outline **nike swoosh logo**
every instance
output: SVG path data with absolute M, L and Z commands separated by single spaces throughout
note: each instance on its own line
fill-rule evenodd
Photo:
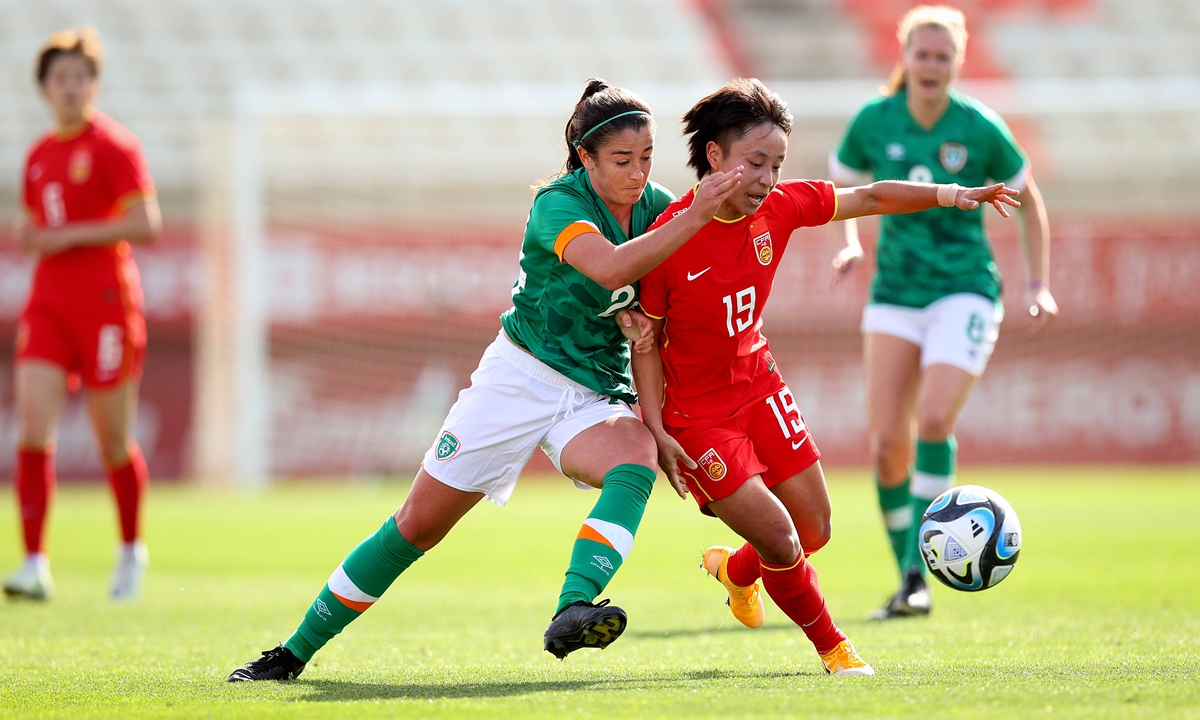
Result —
M 802 446 L 809 438 L 807 434 L 803 439 L 797 442 L 792 442 L 791 445 L 792 449 L 795 450 Z
M 689 282 L 696 279 L 710 270 L 711 266 L 697 273 L 693 274 L 690 272 L 687 273 L 687 278 Z

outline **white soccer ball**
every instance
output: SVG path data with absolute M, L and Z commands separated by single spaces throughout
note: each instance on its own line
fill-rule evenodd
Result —
M 964 591 L 980 591 L 994 586 L 1007 577 L 1015 565 L 1020 551 L 1022 538 L 1019 520 L 1011 505 L 996 492 L 980 486 L 967 485 L 953 488 L 936 498 L 925 511 L 918 537 L 925 563 L 931 574 L 948 587 Z

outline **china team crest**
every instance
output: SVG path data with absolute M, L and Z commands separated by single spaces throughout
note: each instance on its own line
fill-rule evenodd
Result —
M 939 158 L 944 168 L 950 173 L 955 174 L 961 171 L 965 166 L 968 156 L 968 152 L 966 147 L 960 143 L 948 142 L 941 145 L 939 152 Z
M 77 150 L 70 156 L 68 170 L 68 175 L 72 183 L 78 185 L 86 181 L 90 176 L 92 165 L 92 156 L 90 151 L 86 148 L 82 148 Z
M 435 456 L 438 461 L 448 460 L 456 454 L 460 447 L 460 443 L 457 437 L 448 431 L 444 431 L 437 441 L 436 447 Z
M 757 256 L 759 263 L 765 266 L 770 264 L 773 257 L 772 239 L 769 231 L 766 227 L 766 223 L 762 219 L 752 222 L 749 229 Z
M 713 481 L 719 481 L 726 475 L 727 469 L 726 465 L 714 448 L 709 450 L 700 457 L 698 462 L 701 467 Z

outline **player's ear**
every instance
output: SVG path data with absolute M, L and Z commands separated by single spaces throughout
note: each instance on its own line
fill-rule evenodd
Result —
M 593 173 L 596 169 L 596 160 L 584 147 L 580 146 L 576 150 L 581 163 L 586 170 Z
M 709 141 L 706 146 L 706 156 L 710 165 L 710 170 L 715 171 L 722 164 L 724 157 L 724 152 L 720 145 L 714 141 Z

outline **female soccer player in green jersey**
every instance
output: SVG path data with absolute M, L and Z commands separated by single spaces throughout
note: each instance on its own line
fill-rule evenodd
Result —
M 878 246 L 878 266 L 862 321 L 871 453 L 883 517 L 902 576 L 901 588 L 873 617 L 886 618 L 929 613 L 930 603 L 916 532 L 927 504 L 952 485 L 956 462 L 955 421 L 993 351 L 1003 313 L 1000 281 L 980 212 L 936 209 L 914 214 L 883 217 Z M 852 121 L 839 149 L 830 156 L 831 176 L 840 185 L 858 184 L 862 176 L 975 186 L 991 178 L 1022 191 L 1020 226 L 1029 275 L 1024 304 L 1039 329 L 1051 322 L 1058 310 L 1049 288 L 1049 233 L 1044 204 L 1030 173 L 1028 161 L 1003 121 L 987 107 L 950 89 L 962 65 L 967 37 L 963 15 L 952 8 L 921 6 L 909 11 L 898 28 L 904 56 L 883 96 L 869 101 Z M 838 278 L 854 268 L 863 256 L 853 220 L 845 222 L 847 245 L 832 262 Z M 917 434 L 914 468 L 912 431 L 915 419 Z
M 539 446 L 578 486 L 601 488 L 599 499 L 577 536 L 554 618 L 544 637 L 544 648 L 561 659 L 577 648 L 607 646 L 625 630 L 626 613 L 604 601 L 592 604 L 628 555 L 654 481 L 657 452 L 653 436 L 633 412 L 629 347 L 615 317 L 637 299 L 637 281 L 704 227 L 741 179 L 741 168 L 712 175 L 699 185 L 691 208 L 650 233 L 645 231 L 674 198 L 666 189 L 650 182 L 655 126 L 648 107 L 635 94 L 593 78 L 565 127 L 569 155 L 564 173 L 537 191 L 526 227 L 512 308 L 501 316 L 502 330 L 485 353 L 426 456 L 403 505 L 344 559 L 310 607 L 296 632 L 284 643 L 230 674 L 229 681 L 295 678 L 316 651 L 375 602 L 403 571 L 439 542 L 462 517 L 483 498 L 505 505 L 521 471 Z

